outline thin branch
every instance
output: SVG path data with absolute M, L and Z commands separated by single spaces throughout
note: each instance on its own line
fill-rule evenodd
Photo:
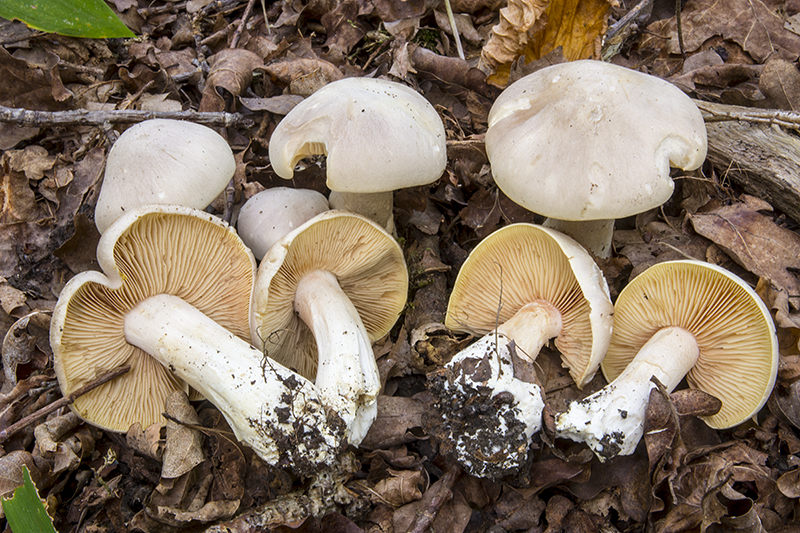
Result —
M 166 119 L 185 120 L 209 126 L 226 127 L 251 127 L 254 123 L 253 119 L 238 113 L 184 111 L 149 111 L 127 110 L 91 111 L 81 109 L 65 111 L 39 111 L 17 108 L 11 108 L 0 106 L 0 122 L 10 123 L 28 127 L 66 125 L 78 125 L 101 126 L 114 123 L 136 123 L 152 119 Z
M 104 384 L 126 373 L 130 370 L 131 366 L 124 366 L 111 371 L 92 381 L 86 385 L 36 411 L 13 424 L 4 430 L 0 432 L 0 443 L 4 442 L 12 436 L 37 420 L 59 409 L 72 403 L 79 397 Z
M 234 34 L 229 48 L 233 49 L 237 47 L 240 38 L 244 28 L 252 12 L 254 6 L 255 0 L 249 0 L 242 17 L 241 21 L 236 30 Z
M 695 103 L 701 111 L 705 113 L 704 119 L 706 123 L 729 121 L 742 121 L 758 123 L 762 123 L 784 127 L 789 129 L 800 130 L 800 113 L 791 111 L 779 110 L 772 109 L 764 110 L 735 106 L 722 106 L 710 103 L 695 100 Z
M 431 501 L 428 508 L 417 514 L 415 520 L 406 532 L 408 533 L 423 533 L 427 532 L 444 504 L 452 498 L 452 492 L 453 486 L 461 471 L 458 467 L 452 467 L 443 475 L 442 482 Z

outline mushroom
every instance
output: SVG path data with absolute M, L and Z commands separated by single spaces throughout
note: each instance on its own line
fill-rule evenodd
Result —
M 376 398 L 381 387 L 371 342 L 388 333 L 406 304 L 408 276 L 402 251 L 396 241 L 379 225 L 359 215 L 341 211 L 328 211 L 315 217 L 277 241 L 263 258 L 255 281 L 251 324 L 253 341 L 271 358 L 313 380 L 322 397 L 345 420 L 347 441 L 357 446 L 366 434 L 377 413 Z
M 566 411 L 556 416 L 556 435 L 587 444 L 601 461 L 633 453 L 642 436 L 645 412 L 651 389 L 656 386 L 650 377 L 656 377 L 670 393 L 685 377 L 689 387 L 698 388 L 718 398 L 723 403 L 719 413 L 703 418 L 710 427 L 720 429 L 736 426 L 752 416 L 764 405 L 775 382 L 778 362 L 778 346 L 774 324 L 766 307 L 755 292 L 740 278 L 720 267 L 706 263 L 688 260 L 658 263 L 637 276 L 620 293 L 615 306 L 614 329 L 608 352 L 601 366 L 609 385 L 582 400 L 572 403 Z
M 129 373 L 78 398 L 71 406 L 77 415 L 93 425 L 112 431 L 126 431 L 136 422 L 143 427 L 160 422 L 165 400 L 173 391 L 193 387 L 220 409 L 238 439 L 252 447 L 261 458 L 272 465 L 289 465 L 301 472 L 332 462 L 343 443 L 341 419 L 329 413 L 312 383 L 268 358 L 249 344 L 248 322 L 255 267 L 253 256 L 230 227 L 212 215 L 186 207 L 152 205 L 132 210 L 115 221 L 101 237 L 97 253 L 102 272 L 85 272 L 77 275 L 66 284 L 54 309 L 50 334 L 56 374 L 65 396 L 106 371 L 129 364 Z
M 224 190 L 235 172 L 235 162 L 230 146 L 219 134 L 205 126 L 189 122 L 164 119 L 154 119 L 141 122 L 127 129 L 115 142 L 108 154 L 103 182 L 95 210 L 95 223 L 102 234 L 114 220 L 126 212 L 140 206 L 151 204 L 169 204 L 204 209 Z
M 519 205 L 549 218 L 544 224 L 569 234 L 599 258 L 610 257 L 614 219 L 634 215 L 663 204 L 672 194 L 674 185 L 669 173 L 671 166 L 686 170 L 697 169 L 705 159 L 707 148 L 706 131 L 701 113 L 689 97 L 676 87 L 662 79 L 601 61 L 583 60 L 546 67 L 522 78 L 503 91 L 490 110 L 485 143 L 493 175 L 500 189 Z
M 327 199 L 320 193 L 314 190 L 274 187 L 255 194 L 244 203 L 238 215 L 237 230 L 244 243 L 250 248 L 256 259 L 260 261 L 272 245 L 283 236 L 313 217 L 330 209 Z
M 382 79 L 362 78 L 345 78 L 322 87 L 291 110 L 274 130 L 269 145 L 270 161 L 275 172 L 282 178 L 291 179 L 297 162 L 310 155 L 326 155 L 327 185 L 333 192 L 330 198 L 331 207 L 356 212 L 376 221 L 390 231 L 393 227 L 392 210 L 392 190 L 429 184 L 439 179 L 446 166 L 446 139 L 443 123 L 433 106 L 417 92 L 404 85 Z
M 519 223 L 501 228 L 484 239 L 470 254 L 460 270 L 449 300 L 445 325 L 453 331 L 484 335 L 482 339 L 456 354 L 433 382 L 446 431 L 450 433 L 457 461 L 473 475 L 498 479 L 518 471 L 525 462 L 532 435 L 540 429 L 543 403 L 540 385 L 518 378 L 526 366 L 530 369 L 541 348 L 552 338 L 577 385 L 582 388 L 596 373 L 611 336 L 613 310 L 605 278 L 589 254 L 572 239 L 554 230 L 531 224 Z

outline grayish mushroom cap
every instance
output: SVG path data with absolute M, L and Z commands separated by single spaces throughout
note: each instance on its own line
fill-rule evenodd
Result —
M 95 223 L 102 234 L 113 221 L 126 212 L 143 205 L 156 204 L 169 204 L 204 209 L 223 191 L 235 172 L 235 162 L 230 146 L 220 135 L 208 127 L 193 123 L 175 120 L 155 119 L 142 122 L 127 129 L 113 145 L 108 155 L 103 183 L 95 211 Z
M 706 131 L 701 113 L 688 96 L 671 84 L 659 78 L 600 61 L 584 60 L 550 66 L 524 77 L 511 85 L 498 97 L 489 114 L 486 147 L 496 184 L 515 202 L 536 213 L 561 220 L 589 220 L 623 218 L 661 205 L 672 195 L 673 185 L 669 172 L 671 166 L 687 170 L 698 168 L 705 159 L 707 147 Z

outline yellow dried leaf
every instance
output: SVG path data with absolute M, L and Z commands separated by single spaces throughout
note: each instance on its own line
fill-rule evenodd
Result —
M 563 48 L 563 54 L 569 61 L 598 57 L 601 38 L 606 29 L 609 7 L 617 4 L 617 0 L 509 0 L 508 6 L 500 11 L 500 23 L 492 29 L 492 35 L 482 51 L 481 64 L 488 77 L 486 81 L 501 88 L 507 84 L 511 63 L 524 55 L 526 62 L 538 60 L 559 46 Z

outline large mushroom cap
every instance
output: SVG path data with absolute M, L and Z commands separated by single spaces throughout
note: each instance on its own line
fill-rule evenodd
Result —
M 237 336 L 249 342 L 249 307 L 255 268 L 253 256 L 230 227 L 214 216 L 189 208 L 173 206 L 146 206 L 128 213 L 111 225 L 101 238 L 98 248 L 98 261 L 104 273 L 88 272 L 77 275 L 63 289 L 53 313 L 50 336 L 54 355 L 54 366 L 62 391 L 66 395 L 112 369 L 130 364 L 131 370 L 124 375 L 76 399 L 71 408 L 84 420 L 105 429 L 125 432 L 136 421 L 144 427 L 161 421 L 165 398 L 176 390 L 189 388 L 150 355 L 126 342 L 123 329 L 125 315 L 143 299 L 158 294 L 169 294 L 179 297 Z
M 686 377 L 689 386 L 704 390 L 721 400 L 722 407 L 718 414 L 704 418 L 710 427 L 721 429 L 735 426 L 749 418 L 765 404 L 775 382 L 778 362 L 778 348 L 774 325 L 767 308 L 755 292 L 740 278 L 717 266 L 697 261 L 675 261 L 656 264 L 632 280 L 619 295 L 615 306 L 614 329 L 609 349 L 602 365 L 603 372 L 609 383 L 619 376 L 644 344 L 658 331 L 669 326 L 681 327 L 694 335 L 700 352 L 698 361 Z
M 335 275 L 341 288 L 355 307 L 371 340 L 375 340 L 388 333 L 405 305 L 408 285 L 408 276 L 402 251 L 396 241 L 378 225 L 358 215 L 340 211 L 329 211 L 319 215 L 293 231 L 277 242 L 262 260 L 254 287 L 251 324 L 253 341 L 270 357 L 313 381 L 317 370 L 317 345 L 311 330 L 295 313 L 294 301 L 297 285 L 304 275 L 315 270 L 329 271 Z
M 561 220 L 588 220 L 621 218 L 639 213 L 664 203 L 672 195 L 673 183 L 669 175 L 670 165 L 687 170 L 699 167 L 705 158 L 707 148 L 706 131 L 701 113 L 690 99 L 676 87 L 659 78 L 600 61 L 584 60 L 550 66 L 524 77 L 511 85 L 498 97 L 489 114 L 486 147 L 494 178 L 500 188 L 517 203 L 536 213 Z
M 556 231 L 531 224 L 520 223 L 501 228 L 484 239 L 470 254 L 460 270 L 449 300 L 445 325 L 454 331 L 485 335 L 508 320 L 526 304 L 539 300 L 549 302 L 561 313 L 562 329 L 555 342 L 576 383 L 581 387 L 594 376 L 610 339 L 613 310 L 606 281 L 600 270 L 586 251 L 572 239 Z
M 346 78 L 327 84 L 292 109 L 278 125 L 270 139 L 269 154 L 272 167 L 279 176 L 289 180 L 298 161 L 312 154 L 327 154 L 327 185 L 333 191 L 352 193 L 377 193 L 432 183 L 440 177 L 446 165 L 446 141 L 443 123 L 432 105 L 420 94 L 404 85 L 380 79 L 364 78 Z
M 203 209 L 207 206 L 223 191 L 235 172 L 235 161 L 230 146 L 220 135 L 206 126 L 178 120 L 155 119 L 144 121 L 129 128 L 117 140 L 109 151 L 103 183 L 95 211 L 95 223 L 102 234 L 113 221 L 126 212 L 141 206 L 151 204 L 171 204 Z

